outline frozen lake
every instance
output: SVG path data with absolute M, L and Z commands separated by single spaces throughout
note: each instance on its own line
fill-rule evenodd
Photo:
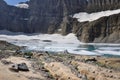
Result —
M 64 52 L 66 50 L 70 53 L 74 54 L 87 55 L 113 55 L 120 56 L 120 44 L 114 44 L 110 43 L 112 44 L 98 43 L 83 43 L 78 40 L 77 39 L 75 35 L 73 34 L 72 33 L 67 35 L 68 36 L 63 36 L 59 34 L 51 34 L 53 35 L 47 34 L 29 34 L 17 33 L 13 33 L 5 30 L 1 30 L 3 31 L 0 31 L 0 40 L 4 40 L 14 44 L 17 45 L 22 46 L 26 46 L 27 48 L 27 50 L 45 51 L 56 52 Z

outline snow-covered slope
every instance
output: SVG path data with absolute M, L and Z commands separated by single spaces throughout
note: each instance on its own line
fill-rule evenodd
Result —
M 98 12 L 89 14 L 85 12 L 81 12 L 74 15 L 73 18 L 77 18 L 79 22 L 92 21 L 93 21 L 105 16 L 108 16 L 120 13 L 120 9 L 116 9 L 118 10 L 110 10 Z

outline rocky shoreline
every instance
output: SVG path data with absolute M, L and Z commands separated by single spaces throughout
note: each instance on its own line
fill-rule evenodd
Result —
M 20 47 L 14 45 L 6 42 L 4 41 L 0 41 L 0 80 L 39 80 L 120 80 L 120 58 L 114 58 L 99 56 L 86 56 L 71 54 L 64 53 L 64 54 L 59 53 L 55 54 L 51 54 L 47 52 L 20 52 Z M 29 70 L 30 71 L 22 71 L 20 70 L 16 72 L 16 71 L 10 69 L 11 67 L 12 66 L 16 64 L 23 64 L 24 62 Z M 23 66 L 22 67 L 23 69 Z

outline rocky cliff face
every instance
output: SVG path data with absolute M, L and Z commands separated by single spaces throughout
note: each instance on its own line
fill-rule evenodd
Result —
M 28 17 L 28 10 L 26 9 L 19 8 L 12 6 L 7 5 L 3 0 L 0 0 L 0 14 L 1 12 L 0 17 L 0 29 L 3 30 L 1 29 L 5 29 L 16 32 L 22 31 L 20 32 L 27 32 L 25 30 L 27 27 L 27 20 L 26 20 Z
M 84 8 L 86 4 L 86 1 L 82 0 L 73 0 L 75 1 L 71 0 L 30 0 L 30 15 L 29 26 L 31 30 L 29 31 L 34 32 L 40 32 L 47 33 L 45 32 L 51 33 L 55 32 L 59 29 L 60 25 L 63 20 L 63 18 L 67 16 L 77 12 L 84 11 Z
M 119 18 L 120 14 L 115 14 L 117 15 L 113 15 L 108 17 L 103 17 L 97 20 L 92 22 L 88 22 L 80 23 L 76 21 L 75 26 L 72 27 L 76 29 L 72 29 L 74 30 L 74 33 L 76 33 L 78 37 L 78 39 L 82 41 L 83 42 L 95 42 L 110 43 L 119 43 L 120 41 L 120 16 Z
M 69 28 L 68 28 L 64 27 L 63 31 L 65 31 L 66 30 L 66 32 L 71 32 L 75 33 L 80 41 L 85 42 L 95 42 L 99 43 L 97 42 L 108 43 L 120 43 L 120 14 L 116 14 L 108 17 L 103 17 L 97 20 L 90 22 L 83 22 L 81 23 L 76 20 L 78 19 L 70 19 L 68 23 L 70 24 Z M 86 12 L 92 13 L 90 12 L 96 12 L 105 10 L 118 9 L 120 8 L 120 1 L 118 0 L 88 0 L 88 4 L 86 8 Z M 68 31 L 67 31 L 68 29 L 70 30 Z
M 74 31 L 77 35 L 78 39 L 82 41 L 83 42 L 95 42 L 110 43 L 120 43 L 120 14 L 116 14 L 108 17 L 103 17 L 95 21 L 90 22 L 78 23 L 80 22 L 73 23 L 76 25 L 74 26 L 73 27 L 73 33 Z M 103 10 L 119 9 L 120 7 L 120 0 L 88 0 L 88 4 L 86 10 L 86 12 L 92 13 L 91 12 L 105 11 Z
M 96 12 L 105 10 L 109 10 L 116 9 L 120 8 L 120 0 L 88 0 L 87 10 L 86 8 L 87 12 Z
M 0 20 L 1 18 L 0 23 L 0 29 L 3 29 L 5 25 L 8 26 L 6 25 L 7 19 L 5 17 L 5 16 L 8 17 L 7 9 L 8 11 L 7 6 L 7 4 L 2 0 L 0 0 Z
M 18 32 L 18 31 L 23 32 L 33 33 L 35 32 L 48 33 L 52 33 L 57 32 L 57 29 L 59 29 L 64 17 L 68 16 L 75 13 L 82 11 L 84 11 L 84 10 L 86 6 L 86 1 L 82 0 L 51 0 L 30 0 L 30 2 L 26 2 L 29 4 L 29 9 L 19 8 L 13 6 L 9 6 L 2 0 L 1 0 L 0 4 L 5 8 L 1 8 L 1 16 L 0 16 L 3 20 L 0 20 L 1 24 L 0 25 L 1 25 L 0 29 L 9 29 L 7 30 Z M 7 20 L 4 20 L 5 18 Z
M 11 6 L 9 6 L 9 12 L 8 10 L 9 18 L 8 16 L 9 22 L 6 24 L 8 24 L 7 29 L 11 31 L 18 32 L 29 32 L 28 29 L 28 24 L 27 26 L 28 18 L 28 12 L 29 10 L 28 9 L 24 9 Z

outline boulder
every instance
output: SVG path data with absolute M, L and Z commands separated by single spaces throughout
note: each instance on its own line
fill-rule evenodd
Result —
M 96 62 L 98 60 L 95 58 L 89 58 L 84 60 L 86 61 L 84 62 Z
M 27 67 L 26 63 L 20 63 L 22 64 L 17 64 L 18 66 L 18 70 L 23 71 L 29 71 L 28 66 Z
M 13 64 L 10 69 L 11 70 L 16 72 L 23 71 L 29 71 L 29 69 L 27 65 L 25 64 L 27 63 L 22 63 L 20 64 Z

